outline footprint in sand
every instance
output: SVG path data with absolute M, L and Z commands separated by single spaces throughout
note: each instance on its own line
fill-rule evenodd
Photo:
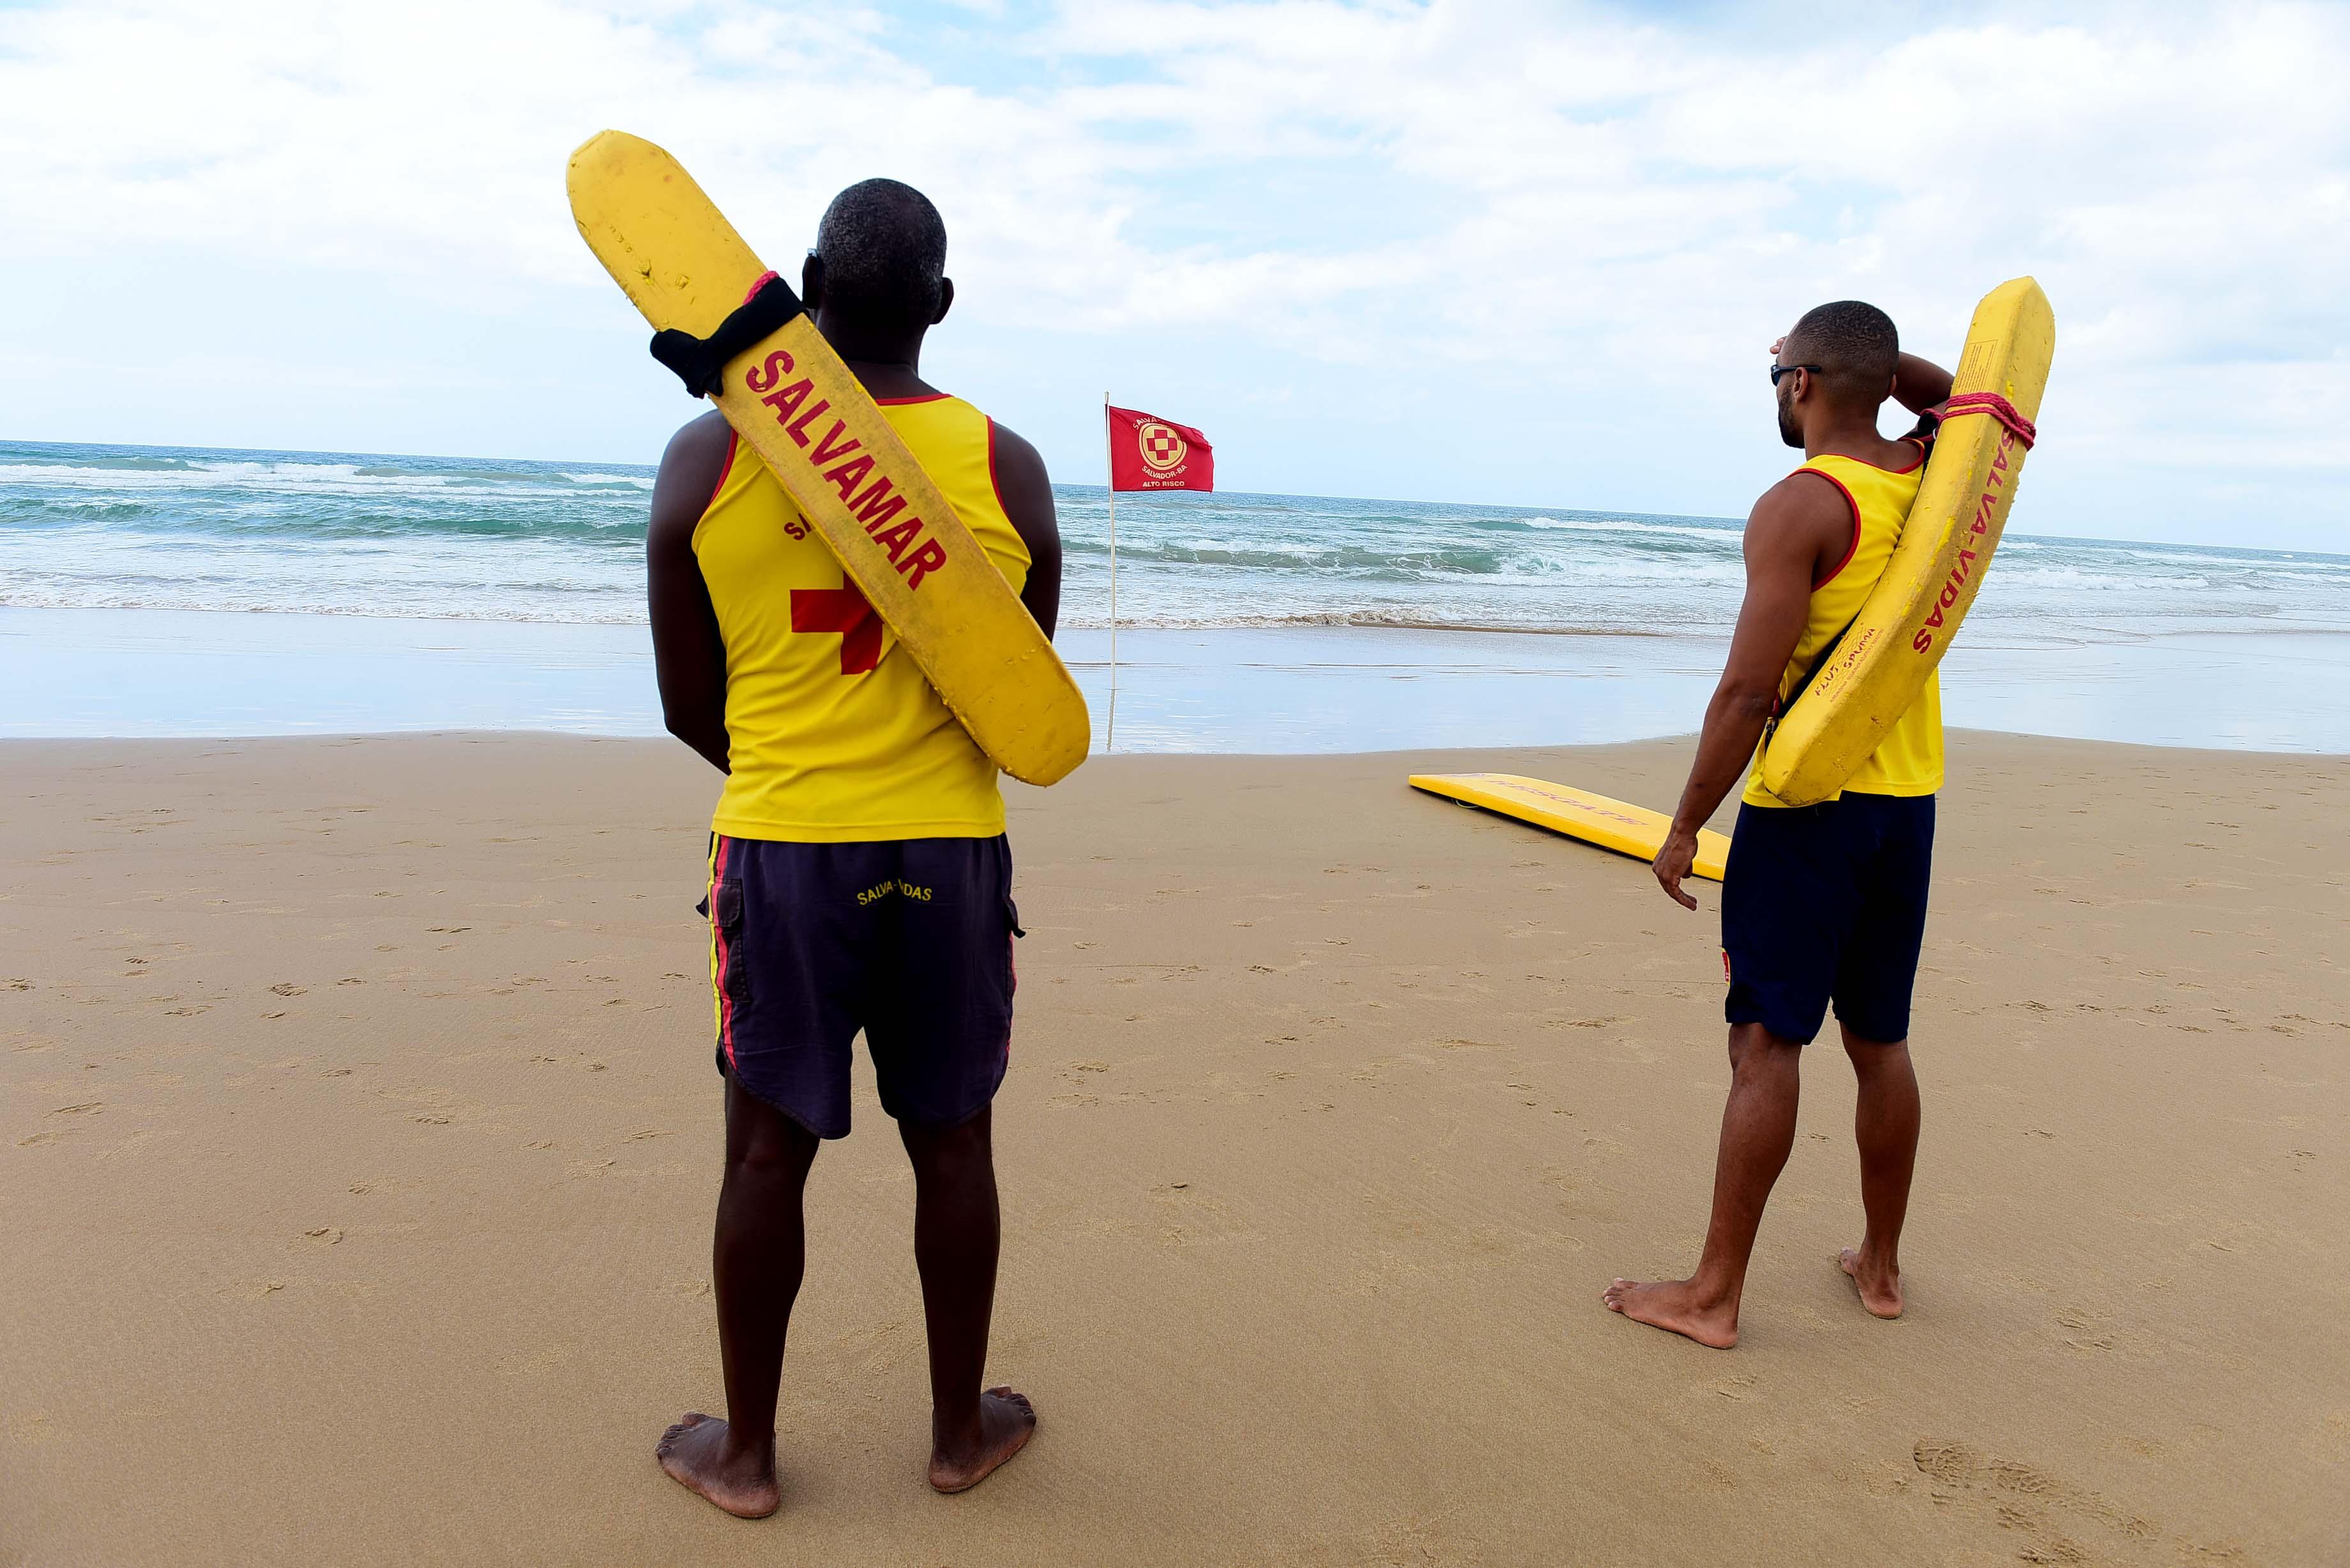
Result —
M 2116 1337 L 2110 1321 L 2085 1308 L 2074 1307 L 2065 1309 L 2057 1314 L 2056 1321 L 2060 1327 L 2071 1331 L 2064 1342 L 2076 1350 L 2109 1351 L 2115 1347 Z
M 305 1238 L 317 1244 L 329 1246 L 338 1244 L 344 1238 L 344 1231 L 337 1227 L 320 1227 L 305 1231 Z
M 292 982 L 281 982 L 267 988 L 275 994 L 284 997 L 289 997 L 306 994 L 307 988 Z
M 2003 1527 L 2024 1534 L 2028 1543 L 2021 1557 L 2033 1563 L 2087 1563 L 2106 1560 L 2106 1554 L 2067 1538 L 2056 1514 L 2071 1515 L 2073 1521 L 2093 1523 L 2132 1542 L 2149 1542 L 2171 1532 L 2102 1497 L 2030 1464 L 1984 1454 L 1962 1443 L 1920 1440 L 1913 1446 L 1913 1463 L 1928 1480 L 1930 1495 L 1937 1503 L 1964 1502 L 1986 1511 Z M 2243 1557 L 2241 1547 L 2174 1536 L 2180 1557 L 2224 1562 Z

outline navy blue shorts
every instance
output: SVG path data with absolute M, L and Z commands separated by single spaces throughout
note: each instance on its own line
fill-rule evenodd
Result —
M 719 1071 L 823 1138 L 844 1137 L 849 1132 L 851 1042 L 863 1031 L 886 1113 L 903 1123 L 941 1128 L 966 1121 L 992 1100 L 1006 1071 L 1014 987 L 1012 940 L 1018 931 L 1008 839 L 1002 836 L 822 844 L 713 837 L 708 899 Z
M 1912 992 L 1926 919 L 1935 818 L 1935 798 L 1847 793 L 1836 800 L 1798 809 L 1742 805 L 1732 837 L 1722 894 L 1722 944 L 1730 985 L 1725 1010 L 1730 1024 L 1759 1023 L 1783 1039 L 1806 1044 L 1818 1034 L 1831 1002 L 1841 1023 L 1861 1039 L 1890 1044 L 1908 1037 Z

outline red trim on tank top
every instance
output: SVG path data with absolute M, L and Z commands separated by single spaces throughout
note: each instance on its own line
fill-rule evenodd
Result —
M 998 426 L 990 416 L 987 420 L 988 431 L 987 454 L 991 489 L 999 507 L 1009 520 L 1009 509 L 1004 505 L 997 472 L 996 457 Z
M 725 459 L 716 481 L 712 486 L 702 511 L 704 517 L 714 504 L 731 472 L 735 457 L 740 436 L 729 425 L 729 441 Z
M 1847 487 L 1833 475 L 1820 469 L 1806 466 L 1794 472 L 1798 474 L 1810 474 L 1832 483 L 1846 499 L 1852 519 L 1851 539 L 1842 558 L 1824 576 L 1814 578 L 1811 587 L 1815 591 L 1830 583 L 1848 565 L 1856 553 L 1861 535 L 1860 511 L 1856 500 Z
M 928 394 L 901 398 L 886 398 L 873 400 L 878 407 L 893 407 L 926 403 L 948 399 L 951 395 L 942 392 L 935 392 Z
M 1845 453 L 1827 453 L 1822 455 L 1833 455 L 1887 474 L 1902 475 L 1916 472 L 1926 459 L 1927 452 L 1924 443 L 1912 437 L 1903 437 L 1901 442 L 1918 446 L 1918 456 L 1917 460 L 1900 469 L 1889 469 Z M 1796 472 L 1820 472 L 1806 468 Z

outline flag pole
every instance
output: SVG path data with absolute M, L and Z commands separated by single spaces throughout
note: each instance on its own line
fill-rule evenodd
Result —
M 1117 696 L 1117 560 L 1115 507 L 1115 464 L 1110 435 L 1109 394 L 1105 390 L 1105 460 L 1108 466 L 1107 479 L 1109 579 L 1108 598 L 1109 631 L 1109 706 L 1106 732 L 1105 752 L 1114 752 L 1115 718 Z

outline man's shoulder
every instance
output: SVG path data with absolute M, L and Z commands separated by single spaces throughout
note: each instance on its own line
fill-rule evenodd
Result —
M 723 462 L 724 452 L 731 443 L 732 429 L 724 414 L 716 409 L 712 409 L 689 421 L 674 432 L 664 452 L 661 467 L 666 470 L 673 461 L 687 462 L 714 454 Z
M 714 410 L 686 423 L 671 437 L 657 472 L 651 503 L 651 528 L 656 538 L 692 533 L 724 475 L 733 449 L 733 431 L 723 414 Z
M 685 423 L 673 434 L 665 450 L 657 472 L 655 486 L 656 511 L 665 493 L 694 497 L 705 502 L 719 482 L 733 449 L 733 432 L 724 415 L 714 409 Z
M 1783 477 L 1762 494 L 1749 516 L 1750 530 L 1759 524 L 1767 528 L 1800 527 L 1825 520 L 1840 522 L 1845 518 L 1848 504 L 1846 488 L 1830 472 L 1808 462 Z
M 1799 567 L 1816 583 L 1824 558 L 1841 551 L 1856 526 L 1857 513 L 1847 489 L 1831 474 L 1808 464 L 1791 472 L 1763 493 L 1751 513 L 1744 531 L 1743 549 L 1751 570 L 1762 562 L 1783 562 L 1791 572 Z

